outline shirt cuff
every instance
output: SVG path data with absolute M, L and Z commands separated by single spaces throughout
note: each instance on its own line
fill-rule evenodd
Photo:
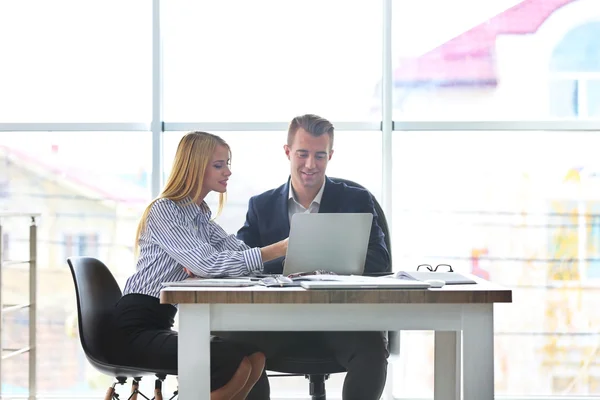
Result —
M 263 267 L 262 256 L 260 248 L 252 248 L 242 252 L 245 262 L 249 272 L 261 272 Z

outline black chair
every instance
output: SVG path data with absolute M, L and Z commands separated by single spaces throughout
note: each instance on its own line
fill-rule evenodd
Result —
M 309 393 L 313 400 L 326 400 L 325 383 L 330 374 L 337 373 L 346 372 L 345 368 L 337 363 L 332 354 L 328 354 L 326 349 L 316 346 L 308 350 L 304 348 L 300 352 L 292 351 L 283 356 L 267 360 L 267 370 L 282 373 L 282 375 L 269 375 L 272 376 L 300 376 L 304 375 L 309 381 Z M 390 268 L 391 266 L 391 243 L 388 225 L 383 210 L 377 200 L 372 196 L 378 218 L 378 224 L 385 235 L 385 241 L 390 257 Z M 388 347 L 391 354 L 398 354 L 399 340 L 399 336 L 398 332 L 388 332 Z M 349 180 L 338 178 L 329 178 L 333 181 L 339 183 L 344 183 L 349 186 L 367 190 L 363 186 L 355 182 Z
M 78 324 L 80 341 L 85 354 L 90 363 L 98 370 L 103 373 L 115 377 L 117 381 L 106 391 L 105 400 L 118 400 L 119 398 L 115 390 L 117 384 L 125 384 L 129 376 L 132 378 L 132 387 L 129 399 L 136 399 L 138 394 L 147 399 L 145 395 L 138 390 L 141 376 L 156 375 L 154 400 L 162 400 L 162 384 L 167 375 L 178 375 L 176 370 L 149 370 L 132 365 L 118 365 L 109 362 L 102 350 L 102 334 L 106 332 L 109 315 L 122 294 L 117 282 L 105 264 L 95 258 L 87 257 L 71 257 L 66 260 L 72 273 L 76 293 L 78 317 Z M 176 391 L 170 399 L 174 399 L 177 395 Z

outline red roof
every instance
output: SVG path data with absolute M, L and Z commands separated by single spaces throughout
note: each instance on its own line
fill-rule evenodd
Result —
M 145 189 L 114 176 L 98 172 L 93 175 L 88 172 L 84 172 L 78 167 L 73 165 L 60 167 L 40 158 L 39 156 L 34 156 L 20 150 L 9 147 L 4 145 L 0 145 L 0 157 L 4 156 L 18 159 L 24 166 L 37 169 L 40 169 L 62 181 L 66 182 L 91 192 L 96 196 L 103 199 L 130 204 L 130 205 L 147 203 L 149 198 L 149 192 Z
M 551 14 L 563 6 L 576 0 L 523 0 L 522 2 L 487 21 L 456 37 L 433 50 L 419 57 L 401 60 L 401 66 L 394 71 L 395 86 L 412 86 L 420 84 L 453 85 L 496 85 L 497 79 L 494 60 L 496 39 L 498 35 L 509 34 L 523 35 L 535 33 Z

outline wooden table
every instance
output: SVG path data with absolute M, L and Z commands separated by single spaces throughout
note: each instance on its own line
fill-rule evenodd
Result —
M 493 303 L 511 303 L 512 291 L 474 277 L 479 282 L 475 285 L 448 285 L 440 289 L 416 290 L 307 290 L 300 288 L 266 288 L 262 287 L 230 288 L 172 287 L 161 290 L 161 303 L 179 304 L 179 344 L 178 363 L 180 400 L 209 399 L 210 383 L 210 331 L 366 331 L 435 330 L 435 378 L 434 399 L 439 400 L 457 400 L 461 398 L 461 376 L 465 400 L 492 400 L 494 396 L 494 360 Z

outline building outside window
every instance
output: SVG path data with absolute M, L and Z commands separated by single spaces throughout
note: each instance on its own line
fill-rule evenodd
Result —
M 552 54 L 550 62 L 549 104 L 551 116 L 559 118 L 585 118 L 600 117 L 600 21 L 584 23 L 567 33 L 556 46 Z

